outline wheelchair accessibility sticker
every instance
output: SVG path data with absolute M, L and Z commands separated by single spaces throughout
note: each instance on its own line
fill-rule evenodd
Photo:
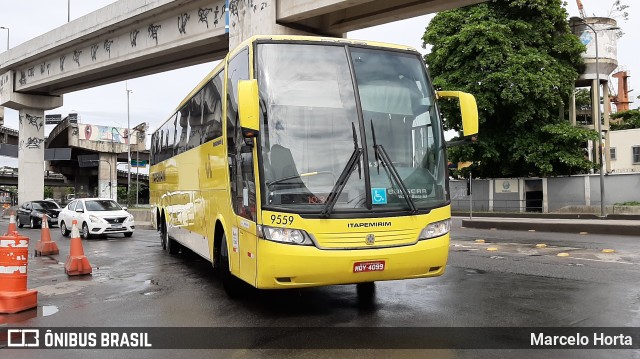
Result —
M 373 188 L 371 189 L 372 193 L 372 204 L 376 205 L 383 204 L 387 204 L 387 195 L 386 188 Z

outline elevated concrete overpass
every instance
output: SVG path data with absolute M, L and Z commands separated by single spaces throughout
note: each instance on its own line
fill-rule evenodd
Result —
M 308 1 L 286 0 L 121 0 L 0 54 L 0 105 L 19 110 L 21 140 L 44 142 L 44 126 L 40 125 L 45 111 L 61 106 L 64 93 L 223 58 L 227 51 L 248 37 L 258 34 L 311 34 L 343 37 L 345 32 L 425 14 L 478 3 L 486 0 L 320 0 Z M 43 145 L 19 149 L 20 173 L 34 173 L 43 166 Z M 19 202 L 41 198 L 44 185 L 42 177 L 20 178 Z
M 145 141 L 146 135 L 145 131 L 133 130 L 130 136 L 127 129 L 117 127 L 75 123 L 65 119 L 52 130 L 44 144 L 47 149 L 60 148 L 71 148 L 71 160 L 49 160 L 49 170 L 62 174 L 75 186 L 77 195 L 95 196 L 117 198 L 117 189 L 115 185 L 110 186 L 117 176 L 117 164 L 121 158 L 126 164 L 128 160 L 129 141 L 133 159 L 139 157 L 148 159 L 148 153 L 145 149 Z M 135 156 L 135 152 L 143 155 Z M 96 175 L 98 179 L 97 184 L 95 180 Z M 135 126 L 138 128 L 146 126 Z

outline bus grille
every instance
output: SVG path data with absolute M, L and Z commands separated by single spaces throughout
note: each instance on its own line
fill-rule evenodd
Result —
M 389 247 L 407 245 L 415 243 L 419 234 L 416 230 L 389 230 L 385 231 L 377 230 L 373 230 L 363 231 L 361 230 L 356 232 L 328 233 L 314 233 L 314 237 L 321 248 L 335 249 L 352 248 L 364 248 Z M 369 244 L 367 238 L 371 235 L 375 236 L 373 244 Z

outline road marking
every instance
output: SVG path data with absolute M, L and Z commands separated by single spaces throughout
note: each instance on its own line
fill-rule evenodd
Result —
M 496 247 L 489 247 L 488 246 L 487 251 L 496 251 L 499 249 Z
M 569 257 L 569 253 L 563 252 L 562 253 L 558 253 L 557 256 L 560 257 Z
M 547 246 L 546 244 L 540 243 L 541 244 L 536 244 L 536 246 L 534 247 L 539 248 L 546 248 Z
M 613 253 L 616 251 L 613 249 L 602 249 L 602 253 Z
M 483 239 L 477 239 L 476 238 L 475 243 L 485 243 L 485 240 Z

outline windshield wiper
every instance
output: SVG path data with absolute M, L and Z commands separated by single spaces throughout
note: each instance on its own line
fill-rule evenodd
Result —
M 416 207 L 413 201 L 410 197 L 408 190 L 403 182 L 400 177 L 395 167 L 389 157 L 384 148 L 381 144 L 377 144 L 373 122 L 371 119 L 371 127 L 374 151 L 377 163 L 378 161 L 382 162 L 383 166 L 387 168 L 388 172 L 398 185 L 405 198 L 405 199 L 411 210 L 414 215 L 418 212 Z M 378 169 L 379 172 L 379 166 Z
M 364 151 L 358 146 L 356 132 L 354 123 L 352 123 L 352 132 L 354 144 L 354 150 L 344 169 L 337 180 L 330 193 L 321 212 L 321 216 L 326 218 L 328 218 L 333 209 L 348 180 L 356 165 L 358 166 L 358 172 L 361 179 L 361 173 L 360 158 Z

